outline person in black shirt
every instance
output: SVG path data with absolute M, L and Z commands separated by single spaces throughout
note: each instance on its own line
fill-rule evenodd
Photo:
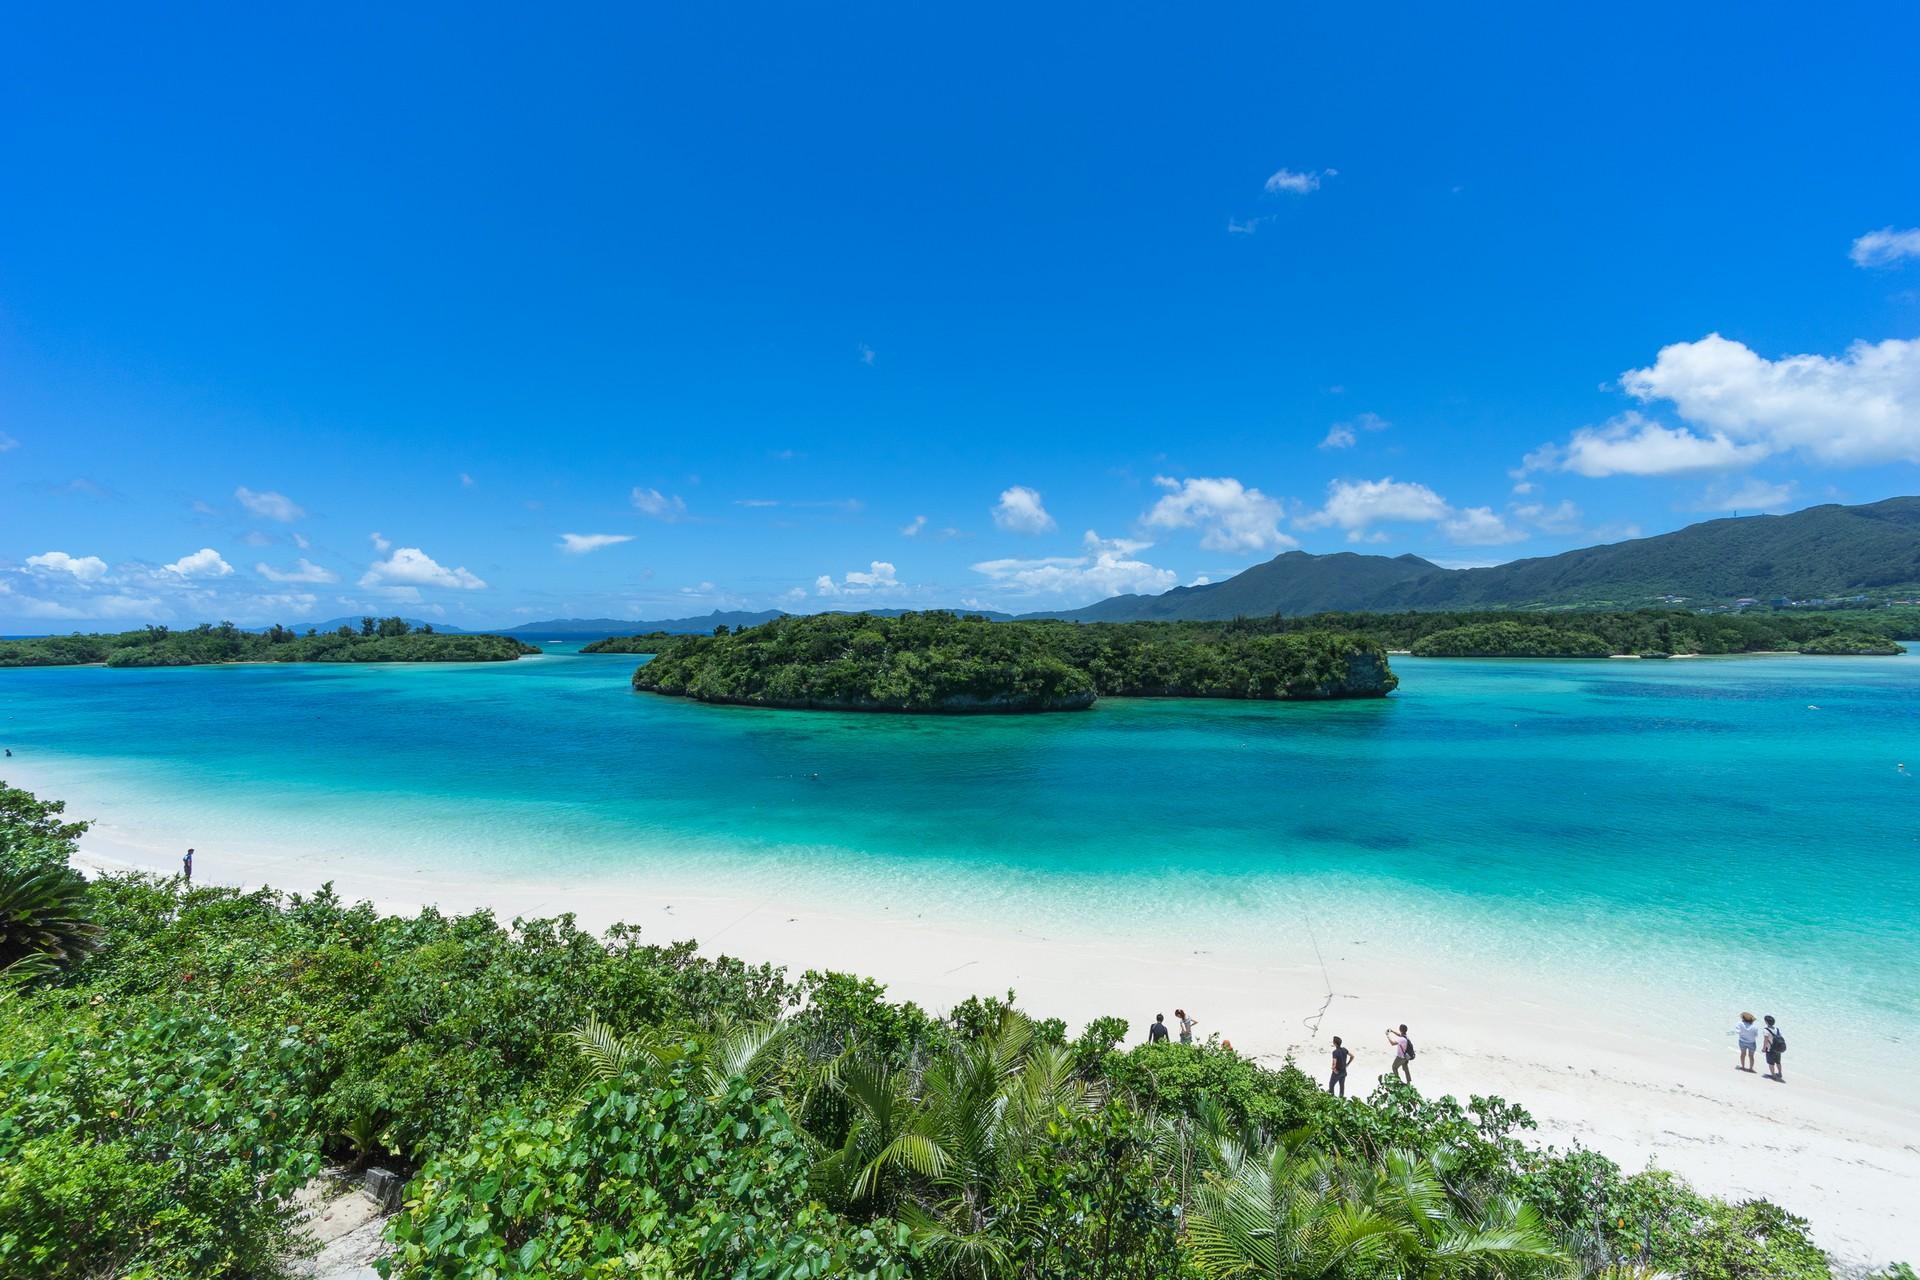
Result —
M 1352 1052 L 1343 1046 L 1341 1037 L 1335 1036 L 1332 1042 L 1332 1069 L 1328 1086 L 1329 1093 L 1345 1098 L 1346 1073 L 1353 1056 Z
M 1164 1014 L 1156 1014 L 1155 1022 L 1149 1027 L 1149 1043 L 1162 1043 L 1167 1041 L 1169 1037 L 1168 1029 L 1164 1021 Z
M 193 870 L 194 850 L 190 847 L 182 859 L 184 878 L 187 884 L 191 885 Z

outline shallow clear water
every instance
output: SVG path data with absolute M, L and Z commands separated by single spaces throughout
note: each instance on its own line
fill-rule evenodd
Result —
M 1389 932 L 1470 965 L 1523 966 L 1566 983 L 1611 983 L 1720 1009 L 1750 991 L 1848 1028 L 1914 1024 L 1920 963 L 1920 776 L 1920 724 L 1920 660 L 1771 657 L 1653 662 L 1395 660 L 1402 690 L 1382 702 L 1299 705 L 1107 700 L 1088 713 L 1011 718 L 909 718 L 717 708 L 630 692 L 631 658 L 576 655 L 559 645 L 551 656 L 511 664 L 413 667 L 257 666 L 140 671 L 81 668 L 0 671 L 0 738 L 28 768 L 74 778 L 127 828 L 198 843 L 205 866 L 221 847 L 298 848 L 450 875 L 481 867 L 492 877 L 702 876 L 754 887 L 925 899 L 957 913 L 992 912 L 1062 928 L 1192 927 L 1243 936 L 1315 919 L 1389 921 Z

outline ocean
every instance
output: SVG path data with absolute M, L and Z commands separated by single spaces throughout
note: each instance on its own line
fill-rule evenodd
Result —
M 1540 990 L 1575 996 L 1599 983 L 1663 1028 L 1763 1005 L 1795 1016 L 1799 1044 L 1866 1037 L 1881 1049 L 1911 1040 L 1920 1005 L 1920 652 L 1890 659 L 1759 656 L 1664 661 L 1394 660 L 1401 690 L 1382 701 L 1282 704 L 1108 699 L 1089 711 L 1024 717 L 925 718 L 719 708 L 631 691 L 632 657 L 583 655 L 557 644 L 547 656 L 498 665 L 0 669 L 0 740 L 51 795 L 169 851 L 195 844 L 202 876 L 217 878 L 223 850 L 309 851 L 330 861 L 446 879 L 717 884 L 746 895 L 881 902 L 1056 931 L 1186 930 L 1210 946 L 1305 929 L 1319 942 L 1370 928 L 1465 972 L 1526 972 Z

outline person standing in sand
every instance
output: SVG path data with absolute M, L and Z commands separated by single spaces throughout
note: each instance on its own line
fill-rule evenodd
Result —
M 1765 1025 L 1761 1046 L 1768 1069 L 1768 1078 L 1776 1082 L 1784 1083 L 1782 1060 L 1786 1045 L 1786 1038 L 1772 1015 L 1766 1015 L 1763 1020 Z
M 185 882 L 190 886 L 192 879 L 194 855 L 194 849 L 190 847 L 182 858 L 183 874 Z
M 1740 1021 L 1730 1032 L 1737 1037 L 1738 1055 L 1737 1069 L 1751 1073 L 1755 1071 L 1755 1054 L 1759 1036 L 1759 1030 L 1753 1013 L 1743 1011 L 1740 1015 Z
M 1328 1084 L 1328 1092 L 1344 1098 L 1346 1094 L 1346 1080 L 1347 1070 L 1354 1056 L 1351 1051 L 1343 1046 L 1341 1037 L 1335 1036 L 1332 1040 L 1331 1064 L 1332 1068 Z
M 1149 1029 L 1149 1044 L 1165 1043 L 1168 1039 L 1168 1031 L 1164 1019 L 1164 1014 L 1156 1014 L 1154 1022 Z
M 1386 1030 L 1386 1037 L 1394 1052 L 1391 1073 L 1397 1075 L 1411 1085 L 1410 1064 L 1415 1055 L 1413 1043 L 1407 1033 L 1408 1029 L 1406 1024 L 1400 1024 L 1397 1032 L 1391 1028 Z
M 1197 1020 L 1189 1016 L 1183 1008 L 1176 1008 L 1176 1016 L 1180 1025 L 1179 1042 L 1184 1045 L 1189 1045 L 1193 1043 L 1193 1027 L 1197 1024 Z

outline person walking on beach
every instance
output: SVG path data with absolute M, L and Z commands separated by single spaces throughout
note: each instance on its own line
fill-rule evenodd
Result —
M 1169 1032 L 1164 1020 L 1164 1014 L 1156 1014 L 1155 1020 L 1149 1029 L 1149 1044 L 1165 1043 L 1169 1037 Z
M 1740 1020 L 1731 1033 L 1737 1037 L 1738 1059 L 1737 1069 L 1751 1073 L 1755 1071 L 1755 1055 L 1759 1034 L 1754 1015 L 1750 1012 L 1741 1012 Z
M 1176 1008 L 1176 1016 L 1180 1025 L 1179 1042 L 1184 1045 L 1189 1045 L 1193 1043 L 1193 1027 L 1197 1024 L 1197 1020 L 1189 1016 L 1183 1008 Z
M 194 850 L 190 847 L 186 852 L 182 860 L 184 878 L 187 884 L 191 884 L 193 870 Z
M 1332 1068 L 1328 1084 L 1328 1092 L 1344 1098 L 1346 1094 L 1346 1083 L 1347 1069 L 1353 1058 L 1352 1052 L 1343 1046 L 1341 1037 L 1335 1035 L 1332 1040 L 1332 1052 L 1331 1056 Z
M 1390 1073 L 1400 1076 L 1406 1083 L 1411 1084 L 1410 1063 L 1415 1056 L 1414 1045 L 1407 1033 L 1407 1024 L 1400 1024 L 1397 1032 L 1391 1028 L 1386 1030 L 1386 1038 L 1395 1051 Z
M 1763 1020 L 1765 1025 L 1761 1046 L 1768 1069 L 1768 1078 L 1776 1082 L 1784 1083 L 1782 1059 L 1786 1046 L 1785 1034 L 1777 1025 L 1772 1015 L 1766 1015 Z

